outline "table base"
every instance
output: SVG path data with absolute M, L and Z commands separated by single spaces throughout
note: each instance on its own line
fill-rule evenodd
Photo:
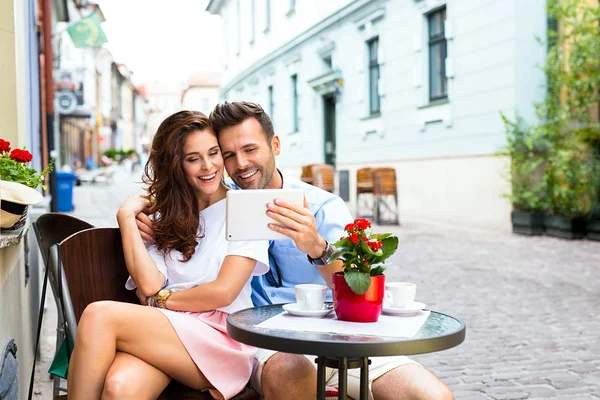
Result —
M 326 376 L 326 367 L 338 369 L 338 400 L 346 400 L 347 396 L 347 369 L 361 368 L 360 379 L 360 396 L 359 400 L 368 400 L 368 389 L 369 375 L 368 367 L 371 362 L 367 357 L 358 358 L 340 357 L 326 357 L 320 356 L 314 361 L 317 365 L 317 400 L 325 400 Z

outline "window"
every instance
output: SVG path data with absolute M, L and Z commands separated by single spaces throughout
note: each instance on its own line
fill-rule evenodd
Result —
M 323 63 L 326 71 L 328 71 L 332 70 L 333 65 L 332 61 L 332 57 L 330 53 L 322 58 Z
M 236 15 L 237 24 L 237 28 L 236 26 L 237 31 L 236 42 L 236 54 L 238 55 L 240 54 L 241 40 L 241 9 L 240 0 L 238 0 L 236 4 L 236 9 L 237 17 Z
M 443 8 L 428 15 L 429 49 L 429 99 L 432 101 L 448 98 L 445 62 L 447 55 L 447 45 L 445 35 L 446 8 Z
M 274 111 L 275 113 L 274 106 L 275 106 L 274 101 L 274 89 L 273 85 L 269 85 L 271 86 L 268 86 L 268 113 L 270 117 L 273 124 L 274 126 Z
M 292 104 L 293 108 L 292 112 L 293 120 L 293 132 L 299 132 L 298 104 L 298 100 L 297 81 L 297 74 L 291 75 Z
M 379 84 L 379 66 L 378 59 L 379 39 L 375 38 L 367 42 L 368 48 L 369 74 L 369 109 L 371 115 L 380 114 L 380 100 L 378 84 Z
M 271 4 L 270 0 L 265 0 L 265 31 L 267 31 L 270 29 L 271 17 Z
M 255 39 L 255 0 L 251 0 L 250 6 L 251 8 L 251 12 L 250 31 L 250 38 L 249 43 L 253 43 Z

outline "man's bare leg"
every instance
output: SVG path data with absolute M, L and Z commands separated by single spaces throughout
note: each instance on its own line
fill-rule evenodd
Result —
M 373 396 L 375 400 L 453 400 L 453 396 L 448 387 L 430 372 L 419 364 L 411 363 L 396 368 L 390 371 L 373 381 L 372 388 Z
M 317 376 L 315 367 L 304 355 L 291 354 L 278 352 L 269 358 L 262 371 L 261 378 L 261 386 L 265 400 L 281 400 L 286 399 L 305 400 L 314 400 L 316 397 L 316 392 Z

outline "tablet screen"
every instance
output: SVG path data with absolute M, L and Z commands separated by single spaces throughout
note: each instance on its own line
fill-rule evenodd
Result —
M 249 190 L 228 190 L 226 197 L 227 206 L 226 229 L 226 239 L 230 241 L 253 240 L 274 240 L 289 239 L 288 237 L 272 230 L 268 226 L 269 223 L 278 223 L 266 215 L 267 207 L 267 203 L 273 203 L 275 199 L 279 199 L 303 206 L 304 196 L 302 189 L 265 189 Z

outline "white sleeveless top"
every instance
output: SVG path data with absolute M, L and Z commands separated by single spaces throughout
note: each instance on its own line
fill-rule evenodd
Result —
M 166 278 L 165 288 L 176 291 L 189 289 L 215 280 L 218 274 L 226 256 L 231 255 L 247 257 L 256 260 L 256 264 L 252 276 L 262 275 L 268 271 L 269 267 L 268 249 L 269 241 L 227 241 L 225 228 L 226 214 L 226 200 L 223 199 L 201 211 L 205 237 L 198 239 L 198 245 L 191 259 L 187 262 L 181 262 L 182 256 L 181 252 L 173 250 L 166 255 L 153 244 L 147 246 L 148 251 L 159 270 Z M 251 296 L 252 290 L 250 284 L 252 277 L 250 277 L 237 297 L 229 306 L 218 309 L 228 314 L 242 309 L 253 307 Z M 126 283 L 126 288 L 132 290 L 136 288 L 135 282 L 130 276 Z

